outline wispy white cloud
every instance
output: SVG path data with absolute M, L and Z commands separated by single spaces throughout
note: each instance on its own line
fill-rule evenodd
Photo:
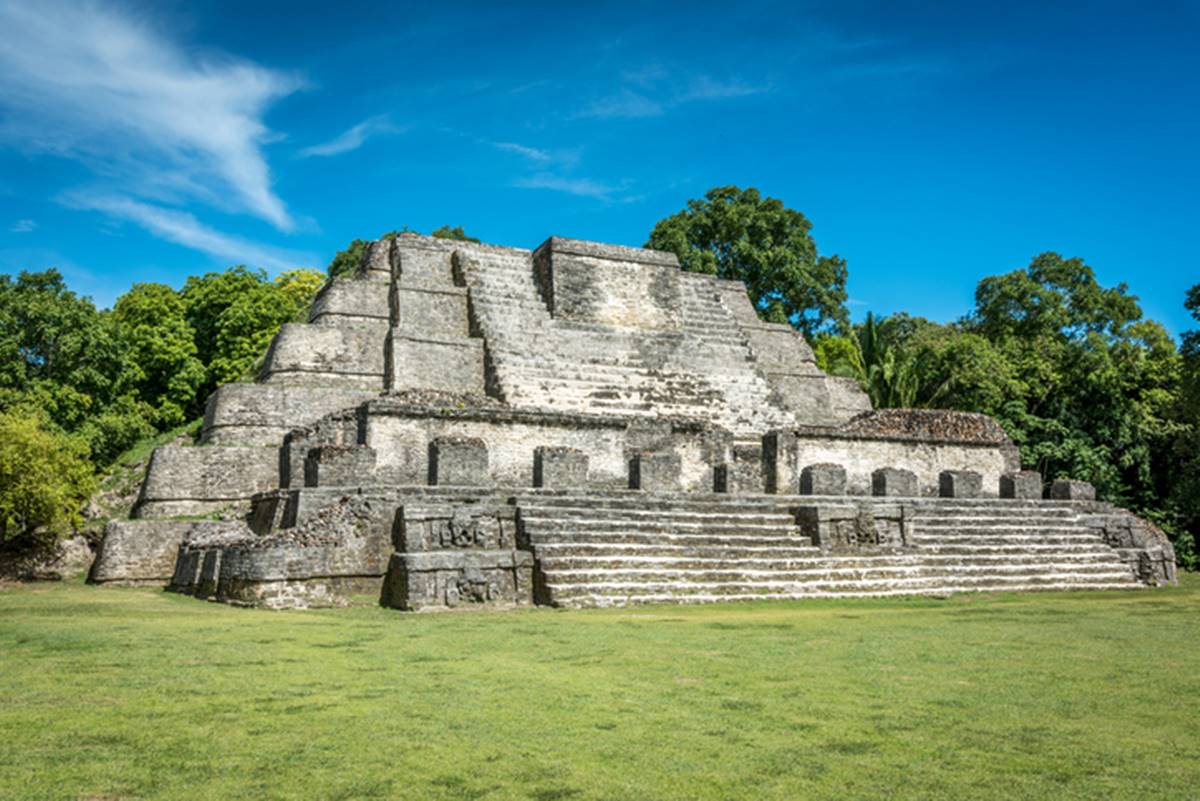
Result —
M 617 199 L 618 194 L 624 189 L 626 185 L 616 186 L 586 178 L 561 176 L 548 173 L 540 173 L 514 181 L 514 185 L 520 188 L 550 190 L 583 197 L 589 197 L 604 200 L 610 200 Z
M 736 79 L 721 81 L 706 75 L 700 75 L 691 81 L 683 92 L 676 99 L 676 103 L 696 101 L 718 100 L 744 97 L 769 91 L 770 86 L 752 84 Z
M 640 118 L 661 116 L 664 112 L 664 103 L 653 100 L 638 92 L 626 88 L 617 93 L 594 101 L 579 112 L 576 116 L 586 118 L 610 119 L 615 118 Z
M 491 142 L 490 144 L 497 149 L 508 152 L 514 153 L 536 162 L 548 162 L 554 159 L 553 155 L 547 151 L 537 148 L 526 146 L 518 143 L 506 142 Z
M 301 158 L 333 156 L 358 149 L 372 136 L 382 134 L 403 132 L 404 129 L 392 124 L 387 114 L 371 117 L 350 128 L 328 142 L 304 148 L 298 154 Z
M 32 219 L 19 219 L 8 229 L 12 233 L 30 233 L 37 229 L 38 225 L 36 221 Z
M 82 160 L 106 181 L 119 183 L 122 192 L 175 199 L 195 199 L 258 216 L 284 231 L 295 225 L 283 201 L 275 194 L 262 146 L 278 138 L 265 125 L 264 116 L 271 103 L 297 90 L 303 83 L 295 76 L 224 55 L 196 56 L 129 11 L 93 2 L 0 0 L 0 107 L 8 112 L 0 126 L 0 141 L 30 151 L 47 151 Z
M 262 268 L 274 272 L 317 264 L 318 260 L 313 254 L 269 247 L 238 237 L 225 234 L 201 223 L 192 214 L 149 204 L 126 197 L 73 191 L 60 198 L 63 204 L 73 208 L 98 211 L 115 218 L 135 223 L 160 238 L 207 254 L 221 260 Z
M 595 100 L 576 113 L 575 117 L 601 119 L 658 117 L 675 107 L 694 102 L 715 101 L 745 97 L 770 91 L 770 85 L 753 84 L 739 79 L 720 80 L 704 74 L 695 75 L 685 80 L 674 79 L 665 68 L 656 63 L 646 67 L 621 73 L 622 81 L 637 88 L 624 87 L 616 92 Z

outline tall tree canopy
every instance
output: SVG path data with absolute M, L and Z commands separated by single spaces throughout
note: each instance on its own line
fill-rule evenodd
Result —
M 685 209 L 656 223 L 645 247 L 676 253 L 685 270 L 743 281 L 760 315 L 770 322 L 791 323 L 811 339 L 819 334 L 845 330 L 849 324 L 846 287 L 847 270 L 845 261 L 837 256 L 819 256 L 809 220 L 800 212 L 786 207 L 779 199 L 762 197 L 757 190 L 728 186 L 711 189 L 703 199 L 689 200 Z
M 19 495 L 34 486 L 28 480 L 45 481 L 46 471 L 70 478 L 70 484 L 85 488 L 86 482 L 76 481 L 80 459 L 87 474 L 106 467 L 140 439 L 197 418 L 209 393 L 220 383 L 247 375 L 281 324 L 302 317 L 325 278 L 315 270 L 293 270 L 271 280 L 263 273 L 237 267 L 189 279 L 182 291 L 156 283 L 138 283 L 118 299 L 112 311 L 98 311 L 92 302 L 69 291 L 60 273 L 53 270 L 0 277 L 0 414 L 13 439 L 0 458 L 24 460 L 29 471 L 2 475 L 0 510 L 9 533 L 21 529 L 56 530 L 74 518 L 62 510 L 79 499 L 67 486 L 47 482 L 45 507 Z
M 97 485 L 84 441 L 57 431 L 34 413 L 0 412 L 0 542 L 34 536 L 46 538 L 61 534 L 80 521 L 80 512 Z
M 1200 492 L 1178 490 L 1194 474 L 1196 491 L 1200 489 L 1200 438 L 1194 434 L 1199 406 L 1186 409 L 1190 334 L 1184 337 L 1183 355 L 1160 324 L 1144 319 L 1140 305 L 1124 284 L 1104 288 L 1084 261 L 1043 252 L 1026 267 L 979 281 L 974 311 L 959 322 L 944 325 L 900 314 L 876 321 L 871 315 L 852 337 L 824 337 L 815 344 L 818 361 L 828 371 L 857 378 L 878 407 L 913 405 L 988 413 L 996 417 L 1020 448 L 1025 465 L 1051 478 L 1070 477 L 1092 481 L 1104 498 L 1127 505 L 1170 529 L 1185 563 L 1192 559 L 1191 535 L 1200 525 L 1200 503 L 1188 504 Z M 1200 316 L 1200 292 L 1193 292 L 1187 301 Z

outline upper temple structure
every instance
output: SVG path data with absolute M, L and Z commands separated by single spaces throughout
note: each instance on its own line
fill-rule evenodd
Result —
M 132 520 L 110 522 L 91 577 L 96 582 L 156 584 L 226 602 L 278 608 L 338 604 L 363 595 L 400 609 L 546 604 L 576 606 L 849 595 L 928 594 L 991 590 L 1129 588 L 1174 582 L 1175 556 L 1163 533 L 1129 513 L 1097 500 L 1090 486 L 1021 470 L 1018 451 L 995 421 L 983 415 L 927 410 L 874 410 L 856 382 L 823 374 L 804 338 L 789 326 L 761 322 L 742 283 L 682 271 L 673 254 L 552 237 L 535 251 L 404 235 L 371 243 L 354 275 L 330 279 L 311 307 L 308 323 L 286 324 L 274 339 L 255 384 L 225 384 L 209 398 L 199 445 L 160 447 L 152 457 Z

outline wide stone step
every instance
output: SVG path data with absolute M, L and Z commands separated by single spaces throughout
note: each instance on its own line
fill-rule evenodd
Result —
M 822 550 L 809 544 L 768 545 L 750 546 L 737 542 L 725 544 L 701 545 L 670 543 L 616 543 L 606 542 L 539 542 L 533 545 L 540 560 L 576 559 L 590 559 L 613 562 L 627 560 L 682 559 L 686 560 L 701 559 L 727 560 L 754 559 L 776 560 L 820 558 Z
M 546 523 L 554 521 L 598 521 L 617 524 L 642 523 L 657 525 L 669 523 L 721 524 L 753 523 L 759 525 L 772 525 L 795 526 L 797 521 L 793 515 L 770 507 L 750 508 L 675 508 L 667 510 L 657 510 L 638 508 L 603 508 L 602 513 L 598 508 L 541 506 L 520 504 L 520 513 L 523 520 L 532 523 Z
M 1027 552 L 1060 551 L 1066 550 L 1079 553 L 1112 553 L 1112 549 L 1100 540 L 1083 541 L 1077 540 L 1050 539 L 1042 541 L 1019 544 L 983 544 L 931 545 L 927 543 L 914 543 L 921 554 L 967 555 L 972 554 L 1016 554 Z
M 980 582 L 1007 581 L 1015 577 L 1030 582 L 1053 576 L 1063 581 L 1068 576 L 1075 580 L 1084 581 L 1097 577 L 1110 580 L 1124 575 L 1132 577 L 1128 570 L 1119 565 L 1060 563 L 1032 565 L 948 565 L 939 567 L 919 565 L 833 566 L 822 564 L 773 569 L 745 567 L 730 569 L 715 569 L 672 567 L 632 567 L 589 569 L 553 569 L 542 567 L 547 584 L 562 588 L 575 587 L 584 589 L 629 584 L 644 587 L 672 586 L 680 589 L 727 584 L 751 586 L 775 586 L 821 582 L 903 582 L 949 580 L 961 582 Z
M 740 593 L 732 590 L 724 593 L 697 593 L 681 596 L 669 592 L 578 595 L 570 598 L 554 598 L 551 602 L 556 605 L 578 608 L 596 608 L 656 604 L 688 604 L 772 600 L 803 600 L 823 598 L 874 598 L 916 596 L 933 596 L 940 597 L 953 594 L 973 592 L 1002 592 L 1139 589 L 1143 585 L 1121 581 L 1105 582 L 1098 581 L 1085 584 L 1071 583 L 1039 583 L 1035 585 L 1008 584 L 999 586 L 962 586 L 947 584 L 923 588 L 867 589 L 854 585 L 840 589 L 810 589 L 786 592 L 777 592 L 765 597 L 759 593 Z
M 581 517 L 569 519 L 530 516 L 522 511 L 521 520 L 525 531 L 536 531 L 552 534 L 576 532 L 591 532 L 595 534 L 635 532 L 639 534 L 671 534 L 676 531 L 685 534 L 766 534 L 785 535 L 797 530 L 796 522 L 790 518 L 779 519 L 729 516 L 724 519 L 706 519 L 694 518 L 682 519 L 664 518 L 660 519 L 626 520 Z
M 998 525 L 990 525 L 971 523 L 961 523 L 954 525 L 930 525 L 918 522 L 912 524 L 913 534 L 929 537 L 969 537 L 973 535 L 987 535 L 1001 537 L 1013 534 L 1029 534 L 1035 532 L 1048 535 L 1063 534 L 1091 534 L 1092 529 L 1085 525 L 1067 522 L 1067 520 L 1059 520 L 1053 523 L 1031 523 L 1027 525 L 1006 524 Z
M 962 499 L 913 498 L 917 519 L 922 520 L 937 520 L 951 518 L 1024 519 L 1026 517 L 1039 517 L 1074 518 L 1079 513 L 1075 508 L 1064 505 L 1058 505 L 1045 501 L 1016 501 L 1011 499 L 983 498 L 968 502 Z
M 548 580 L 546 585 L 554 602 L 566 602 L 594 597 L 624 598 L 657 597 L 662 600 L 685 602 L 694 596 L 753 598 L 759 599 L 803 597 L 813 594 L 831 594 L 848 595 L 880 593 L 905 594 L 924 592 L 944 593 L 987 590 L 1002 591 L 1096 587 L 1113 588 L 1135 588 L 1140 586 L 1128 571 L 1114 571 L 1098 573 L 1062 573 L 961 576 L 953 575 L 924 577 L 919 576 L 848 580 L 773 581 L 767 580 L 753 582 L 744 580 L 671 582 L 601 581 L 578 584 L 562 584 Z
M 948 534 L 933 535 L 916 533 L 909 537 L 910 544 L 923 547 L 987 545 L 1077 544 L 1103 543 L 1096 535 L 1084 532 L 1070 533 L 1051 533 L 1027 532 L 1023 533 L 996 534 L 978 533 L 956 535 Z
M 721 534 L 704 532 L 656 533 L 642 532 L 635 529 L 623 532 L 588 532 L 573 530 L 540 530 L 536 528 L 525 528 L 525 535 L 536 549 L 547 543 L 613 545 L 665 545 L 763 547 L 804 547 L 812 544 L 807 538 L 796 536 L 768 535 L 747 533 Z
M 785 511 L 795 504 L 791 500 L 769 495 L 741 495 L 674 493 L 647 493 L 635 490 L 613 490 L 608 492 L 589 494 L 547 491 L 523 494 L 517 497 L 517 504 L 523 508 L 553 509 L 555 514 L 564 509 L 592 510 L 594 515 L 597 509 L 623 509 L 659 513 L 675 510 L 686 512 L 712 512 L 718 514 L 743 513 L 749 511 L 764 512 Z
M 648 554 L 631 551 L 594 550 L 590 553 L 571 552 L 564 549 L 539 546 L 537 550 L 539 562 L 547 572 L 611 569 L 661 569 L 783 571 L 799 569 L 871 569 L 910 568 L 983 570 L 1017 570 L 1050 566 L 1119 568 L 1122 563 L 1112 554 L 1078 554 L 1058 552 L 1040 555 L 946 556 L 922 556 L 907 554 L 852 555 L 834 556 L 815 548 L 737 549 L 709 549 L 699 554 L 686 552 L 701 549 L 680 549 L 674 552 Z
M 977 528 L 981 527 L 1003 529 L 1027 528 L 1044 526 L 1049 527 L 1071 527 L 1088 528 L 1075 515 L 1049 515 L 1007 516 L 978 514 L 974 516 L 964 516 L 960 515 L 937 517 L 918 516 L 911 519 L 912 524 L 932 530 L 960 528 Z

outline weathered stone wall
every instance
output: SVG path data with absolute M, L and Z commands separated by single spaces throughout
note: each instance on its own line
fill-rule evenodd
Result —
M 436 503 L 409 498 L 396 514 L 393 540 L 396 551 L 390 561 L 382 595 L 383 605 L 406 610 L 447 609 L 471 605 L 500 606 L 527 605 L 533 603 L 533 554 L 518 548 L 515 509 L 501 497 L 489 498 L 446 498 Z
M 207 445 L 280 445 L 285 435 L 293 429 L 315 423 L 325 415 L 351 407 L 377 396 L 377 391 L 356 388 L 262 384 L 235 384 L 225 384 L 210 396 L 207 403 L 201 443 Z
M 279 449 L 267 447 L 208 447 L 162 446 L 153 453 L 134 513 L 137 518 L 153 518 L 205 514 L 236 506 L 248 506 L 250 498 L 256 493 L 278 486 L 280 473 Z
M 315 325 L 287 322 L 273 340 L 260 375 L 260 380 L 269 383 L 287 383 L 357 387 L 382 391 L 384 387 L 385 365 L 385 344 L 390 328 L 386 323 L 375 321 L 356 321 L 335 325 Z
M 362 321 L 390 322 L 391 317 L 388 287 L 381 281 L 370 281 L 344 277 L 332 278 L 321 290 L 310 308 L 308 323 L 324 325 L 340 325 L 345 322 Z
M 194 525 L 193 521 L 165 520 L 114 520 L 106 525 L 103 539 L 89 576 L 91 582 L 136 585 L 145 584 L 163 586 L 173 575 L 178 551 L 181 543 Z
M 556 319 L 657 331 L 679 331 L 682 325 L 679 262 L 673 254 L 557 237 L 551 237 L 533 255 L 543 292 Z
M 439 437 L 459 437 L 483 440 L 487 447 L 491 483 L 497 486 L 533 487 L 535 451 L 538 447 L 567 447 L 587 455 L 589 486 L 619 488 L 628 487 L 630 460 L 635 453 L 654 450 L 675 452 L 681 460 L 679 490 L 712 491 L 714 467 L 726 460 L 730 439 L 708 428 L 686 423 L 664 423 L 657 426 L 640 426 L 630 429 L 626 419 L 591 415 L 569 415 L 497 409 L 447 409 L 436 411 L 378 401 L 368 404 L 365 419 L 365 441 L 377 452 L 376 474 L 380 483 L 427 484 L 429 473 L 429 443 Z
M 886 410 L 858 417 L 838 430 L 800 429 L 770 435 L 767 440 L 770 444 L 764 457 L 771 492 L 798 493 L 801 473 L 807 466 L 830 463 L 842 466 L 847 473 L 847 493 L 866 496 L 872 493 L 872 475 L 881 468 L 895 468 L 910 471 L 916 475 L 920 495 L 938 495 L 942 471 L 967 471 L 980 474 L 982 497 L 999 497 L 1001 475 L 1019 469 L 1018 451 L 995 422 L 981 415 L 919 410 Z

